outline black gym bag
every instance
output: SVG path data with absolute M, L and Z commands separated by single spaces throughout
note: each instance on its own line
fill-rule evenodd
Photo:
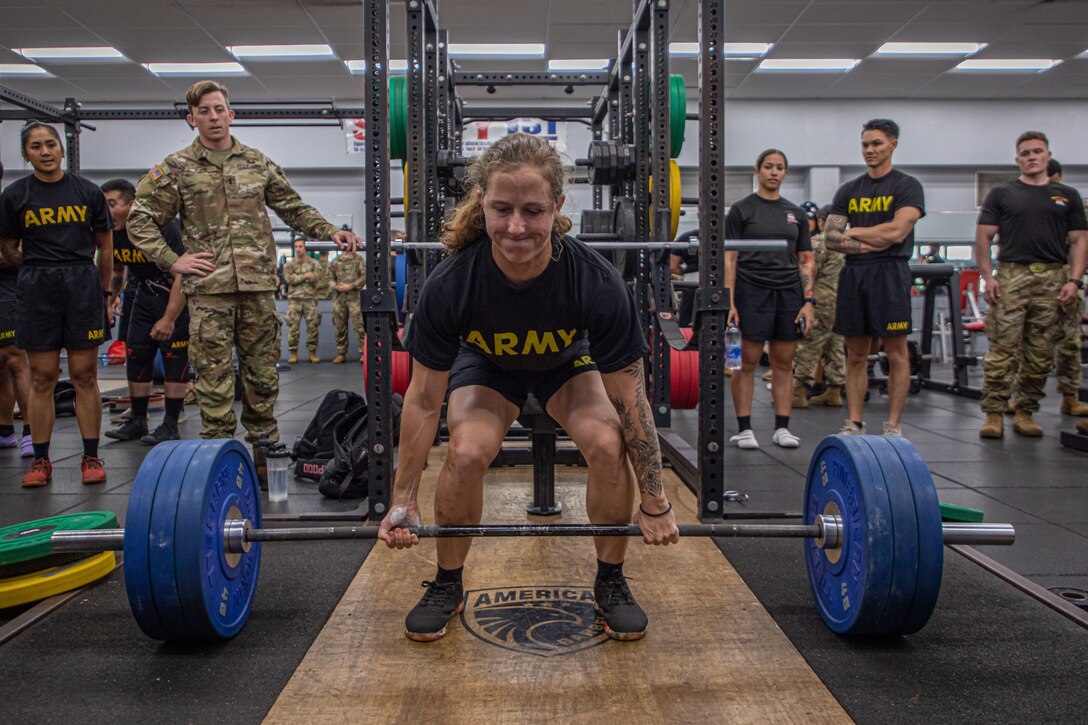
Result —
M 332 460 L 328 462 L 320 479 L 318 491 L 326 497 L 336 499 L 360 499 L 368 496 L 368 477 L 369 435 L 367 410 L 363 409 L 354 411 L 340 420 L 333 431 L 334 453 Z M 394 457 L 399 440 L 401 411 L 403 399 L 398 393 L 391 396 Z
M 328 462 L 333 458 L 334 452 L 333 433 L 336 426 L 349 416 L 356 416 L 361 412 L 365 416 L 366 402 L 362 395 L 348 390 L 333 390 L 326 394 L 312 419 L 301 436 L 296 438 L 292 451 L 292 456 L 295 461 L 295 476 L 316 481 L 320 479 Z

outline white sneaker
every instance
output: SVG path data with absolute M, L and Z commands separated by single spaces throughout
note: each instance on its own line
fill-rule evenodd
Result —
M 794 435 L 786 428 L 779 428 L 775 430 L 772 440 L 775 444 L 783 448 L 798 448 L 800 443 L 800 439 Z
M 734 444 L 739 448 L 749 450 L 758 449 L 759 445 L 754 433 L 751 429 L 747 429 L 731 437 L 729 443 Z
M 882 436 L 889 436 L 902 437 L 901 426 L 885 421 L 882 428 Z
M 838 432 L 841 435 L 861 435 L 865 434 L 865 426 L 864 421 L 860 427 L 855 424 L 852 420 L 846 419 Z

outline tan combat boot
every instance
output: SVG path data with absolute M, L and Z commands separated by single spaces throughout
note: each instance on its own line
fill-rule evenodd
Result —
M 1076 430 L 1081 434 L 1088 435 L 1088 421 L 1079 421 L 1076 426 Z
M 312 364 L 316 364 L 321 362 L 321 358 L 314 351 L 309 354 L 309 362 Z
M 986 418 L 979 431 L 979 437 L 984 438 L 999 439 L 1003 437 L 1003 416 L 999 413 L 992 413 L 987 413 Z
M 343 364 L 345 361 L 345 355 L 342 353 L 338 353 L 332 361 L 333 364 Z
M 791 405 L 792 409 L 802 409 L 807 408 L 809 404 L 806 395 L 808 387 L 803 384 L 795 383 L 792 396 Z
M 298 359 L 297 352 L 298 351 L 294 350 L 289 351 L 289 355 L 288 364 L 298 364 Z
M 1064 415 L 1083 417 L 1088 416 L 1088 405 L 1079 401 L 1076 395 L 1072 394 L 1064 394 L 1060 408 L 1060 412 Z
M 1044 434 L 1041 428 L 1032 418 L 1032 414 L 1018 409 L 1015 414 L 1013 428 L 1015 432 L 1026 437 L 1040 437 Z
M 825 391 L 818 395 L 812 397 L 809 401 L 811 405 L 821 405 L 829 407 L 843 407 L 840 387 L 835 385 L 829 385 Z

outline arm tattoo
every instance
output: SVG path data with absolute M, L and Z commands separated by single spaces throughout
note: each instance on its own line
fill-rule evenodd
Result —
M 824 237 L 826 246 L 830 249 L 843 252 L 850 251 L 844 245 L 843 233 L 847 225 L 847 217 L 836 214 L 830 214 L 825 222 Z
M 620 418 L 622 434 L 627 452 L 635 472 L 640 492 L 647 495 L 659 496 L 663 489 L 661 474 L 661 462 L 656 430 L 645 387 L 642 364 L 639 360 L 619 373 L 634 379 L 635 389 L 634 402 L 615 395 L 608 396 Z

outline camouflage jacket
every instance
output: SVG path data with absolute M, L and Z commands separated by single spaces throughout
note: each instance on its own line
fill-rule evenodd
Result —
M 192 145 L 169 156 L 141 179 L 127 225 L 132 242 L 162 269 L 168 269 L 178 257 L 162 238 L 159 228 L 180 213 L 182 239 L 187 253 L 210 252 L 216 269 L 204 277 L 184 275 L 181 290 L 187 295 L 275 290 L 276 280 L 276 252 L 267 207 L 271 207 L 286 224 L 314 239 L 329 240 L 338 229 L 303 201 L 291 186 L 281 168 L 258 150 L 244 145 L 234 139 L 232 148 L 222 167 L 217 167 L 197 138 Z
M 325 270 L 325 265 L 309 257 L 305 256 L 285 263 L 283 267 L 284 278 L 288 285 L 288 299 L 313 299 L 323 296 L 327 290 L 328 280 Z
M 365 261 L 359 253 L 353 254 L 342 254 L 329 265 L 329 273 L 331 280 L 330 288 L 333 294 L 349 294 L 337 292 L 335 285 L 345 283 L 350 286 L 349 292 L 356 292 L 364 287 L 366 279 L 365 274 L 366 270 Z
M 815 234 L 811 239 L 816 267 L 816 278 L 814 286 L 814 293 L 818 300 L 823 297 L 833 301 L 837 295 L 838 280 L 845 263 L 845 254 L 828 249 L 824 242 L 823 234 Z

